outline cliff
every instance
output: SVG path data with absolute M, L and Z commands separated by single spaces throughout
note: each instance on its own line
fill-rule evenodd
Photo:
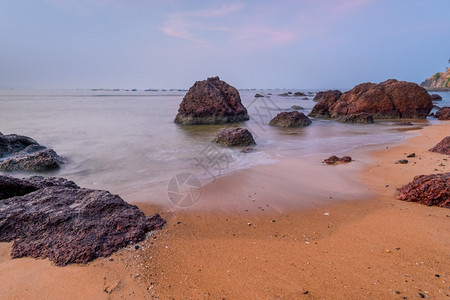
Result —
M 446 68 L 448 69 L 444 72 L 439 72 L 430 77 L 420 84 L 420 85 L 428 90 L 441 91 L 450 91 L 450 68 Z

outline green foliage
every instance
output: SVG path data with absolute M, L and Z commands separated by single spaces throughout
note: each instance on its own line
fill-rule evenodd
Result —
M 450 77 L 449 77 L 446 82 L 445 85 L 445 87 L 449 87 L 450 81 Z
M 436 81 L 440 76 L 440 75 L 443 73 L 439 72 L 435 74 L 434 73 L 433 77 Z

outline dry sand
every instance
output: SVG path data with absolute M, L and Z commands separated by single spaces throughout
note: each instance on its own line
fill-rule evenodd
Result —
M 138 250 L 132 247 L 120 251 L 110 259 L 101 258 L 85 266 L 74 265 L 62 268 L 54 266 L 47 260 L 23 259 L 10 259 L 8 255 L 9 244 L 0 244 L 0 299 L 140 299 L 156 297 L 182 299 L 210 298 L 215 299 L 272 299 L 276 298 L 351 299 L 420 298 L 419 292 L 433 299 L 448 298 L 450 293 L 450 210 L 442 208 L 430 207 L 395 200 L 396 189 L 412 180 L 415 175 L 449 171 L 449 157 L 427 151 L 450 132 L 450 122 L 442 123 L 419 131 L 420 135 L 409 139 L 397 146 L 380 149 L 368 156 L 365 148 L 349 153 L 357 160 L 347 165 L 331 166 L 304 164 L 294 158 L 269 166 L 263 166 L 239 172 L 221 178 L 202 189 L 201 204 L 189 210 L 168 210 L 141 204 L 140 208 L 149 214 L 159 210 L 168 221 L 167 227 L 141 243 Z M 394 163 L 413 152 L 417 155 L 406 165 Z M 211 207 L 220 207 L 214 212 Z

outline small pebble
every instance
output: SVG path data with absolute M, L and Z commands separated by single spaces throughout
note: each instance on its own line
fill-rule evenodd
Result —
M 139 245 L 135 245 L 135 249 L 138 250 L 140 248 Z
M 387 253 L 391 253 L 391 250 L 387 249 L 385 249 L 386 254 Z
M 438 274 L 433 275 L 438 278 L 441 276 Z
M 397 290 L 396 292 L 395 290 L 395 294 L 400 294 L 401 292 Z
M 415 154 L 415 153 L 412 153 L 407 156 L 409 158 L 417 156 Z
M 419 293 L 419 295 L 421 298 L 425 298 L 425 295 L 423 293 Z
M 408 162 L 408 160 L 404 159 L 399 160 L 397 163 L 402 164 L 407 164 Z

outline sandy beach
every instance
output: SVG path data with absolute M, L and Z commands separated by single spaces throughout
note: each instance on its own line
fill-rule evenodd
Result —
M 418 135 L 396 145 L 386 145 L 375 150 L 358 149 L 350 153 L 355 161 L 347 165 L 328 166 L 318 163 L 323 172 L 313 173 L 294 159 L 241 171 L 222 177 L 202 189 L 201 209 L 178 210 L 136 203 L 147 215 L 158 211 L 168 222 L 166 227 L 139 244 L 139 250 L 133 245 L 107 258 L 101 258 L 85 266 L 77 265 L 56 268 L 50 261 L 25 258 L 9 259 L 9 243 L 0 243 L 0 273 L 5 275 L 0 282 L 0 299 L 9 299 L 162 299 L 276 299 L 310 298 L 315 299 L 413 299 L 420 298 L 420 293 L 433 299 L 442 299 L 450 296 L 449 284 L 450 212 L 446 209 L 426 206 L 396 200 L 396 189 L 410 182 L 415 175 L 449 171 L 448 156 L 427 151 L 450 132 L 450 123 L 443 122 L 417 131 Z M 417 155 L 404 165 L 394 163 L 413 152 Z M 272 207 L 270 200 L 274 197 L 284 197 Z M 351 172 L 357 172 L 357 176 L 345 176 Z M 297 197 L 301 205 L 292 205 Z M 213 211 L 209 204 L 220 207 Z

